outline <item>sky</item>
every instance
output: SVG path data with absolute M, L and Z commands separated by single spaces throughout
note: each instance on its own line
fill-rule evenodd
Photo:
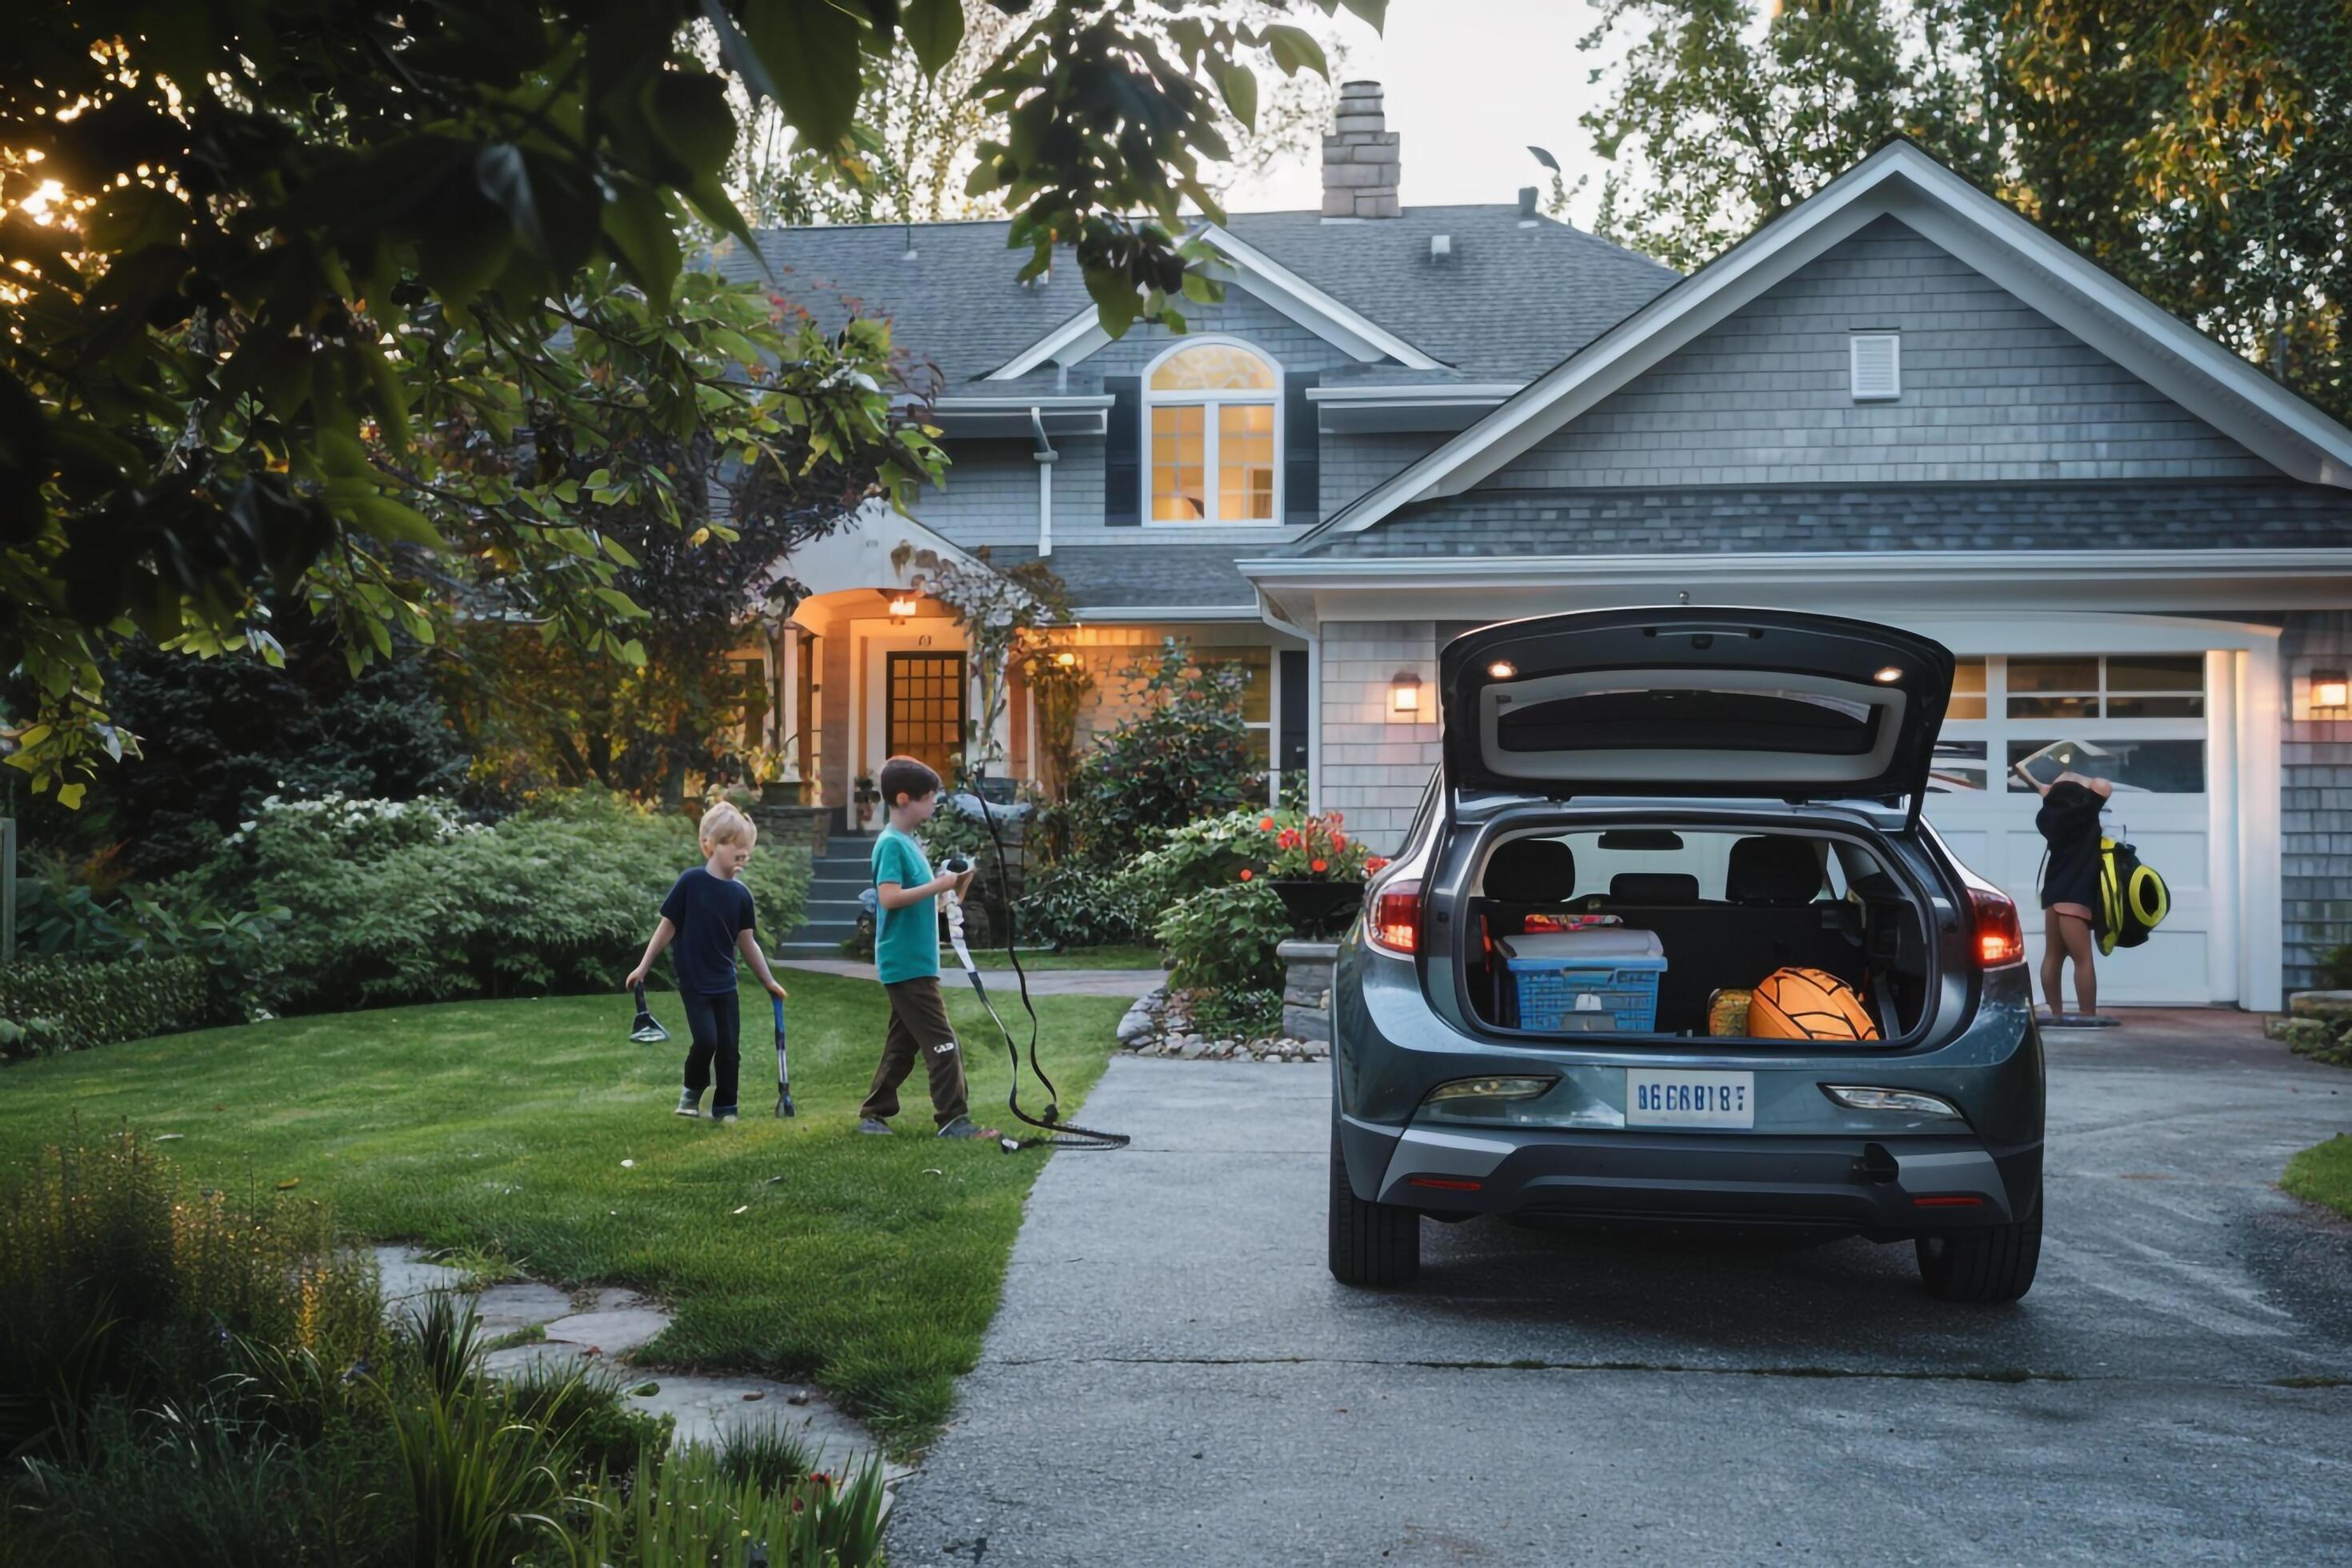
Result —
M 1619 52 L 1614 39 L 1598 58 L 1580 52 L 1579 42 L 1595 25 L 1594 10 L 1582 0 L 1391 0 L 1384 37 L 1342 11 L 1331 26 L 1349 48 L 1341 77 L 1382 81 L 1388 127 L 1401 134 L 1401 200 L 1404 205 L 1513 202 L 1521 185 L 1549 186 L 1549 175 L 1525 150 L 1530 144 L 1544 146 L 1560 161 L 1571 185 L 1583 172 L 1592 179 L 1570 203 L 1570 220 L 1588 225 L 1599 196 L 1601 173 L 1578 117 L 1601 100 L 1602 89 L 1589 83 L 1590 71 Z M 1227 210 L 1311 209 L 1320 204 L 1320 155 L 1230 189 Z

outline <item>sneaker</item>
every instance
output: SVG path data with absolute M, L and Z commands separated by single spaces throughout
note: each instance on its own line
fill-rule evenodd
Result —
M 711 1119 L 718 1122 L 736 1122 L 739 1119 L 738 1110 L 734 1107 L 730 1106 L 726 1108 L 714 1108 L 711 1113 Z
M 894 1130 L 885 1121 L 871 1117 L 861 1119 L 856 1130 L 859 1134 L 877 1135 L 893 1135 Z
M 676 1110 L 676 1115 L 688 1118 L 699 1118 L 702 1114 L 698 1096 L 690 1094 L 682 1094 L 681 1099 Z
M 936 1135 L 943 1139 L 970 1140 L 997 1140 L 1001 1135 L 996 1129 L 976 1126 L 968 1116 L 960 1116 L 949 1123 L 940 1128 Z

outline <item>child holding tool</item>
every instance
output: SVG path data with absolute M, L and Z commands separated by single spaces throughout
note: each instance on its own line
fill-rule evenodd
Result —
M 774 978 L 755 938 L 755 910 L 751 892 L 739 879 L 754 847 L 757 828 L 740 809 L 725 802 L 713 805 L 700 820 L 699 840 L 707 863 L 682 873 L 661 906 L 661 917 L 640 962 L 624 984 L 632 991 L 642 985 L 654 963 L 665 949 L 670 949 L 692 1041 L 684 1066 L 684 1087 L 676 1114 L 698 1118 L 704 1090 L 714 1089 L 710 1117 L 722 1123 L 737 1120 L 740 1019 L 736 963 L 739 952 L 778 1004 L 779 1074 L 782 1069 L 781 1002 L 789 994 Z

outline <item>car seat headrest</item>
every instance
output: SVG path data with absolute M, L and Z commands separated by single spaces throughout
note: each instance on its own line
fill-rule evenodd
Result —
M 1610 890 L 1611 901 L 1653 905 L 1696 904 L 1699 900 L 1699 884 L 1696 876 L 1685 873 L 1626 872 L 1612 877 Z
M 1730 902 L 1751 905 L 1784 905 L 1810 903 L 1821 890 L 1823 879 L 1822 867 L 1812 841 L 1789 836 L 1757 836 L 1741 838 L 1732 846 L 1727 866 L 1726 893 Z
M 1506 903 L 1546 904 L 1567 900 L 1575 886 L 1575 863 L 1570 847 L 1556 839 L 1527 838 L 1511 841 L 1499 847 L 1486 869 L 1483 885 L 1486 897 Z

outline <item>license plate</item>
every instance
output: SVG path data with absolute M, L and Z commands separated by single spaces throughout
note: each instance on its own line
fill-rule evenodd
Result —
M 1626 1070 L 1625 1121 L 1628 1126 L 1750 1128 L 1754 1125 L 1754 1073 L 1748 1071 L 1630 1068 Z

